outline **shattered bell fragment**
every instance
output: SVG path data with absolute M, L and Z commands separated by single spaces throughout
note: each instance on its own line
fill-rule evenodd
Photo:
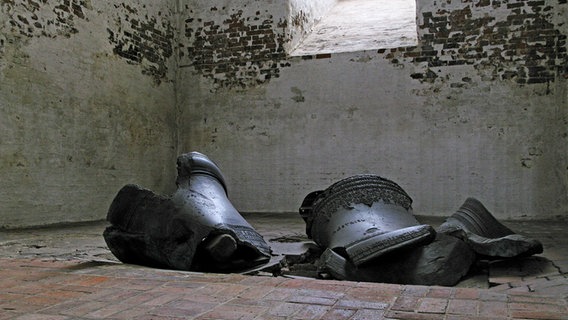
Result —
M 419 224 L 412 212 L 412 200 L 400 186 L 392 181 L 375 175 L 356 175 L 336 182 L 326 189 L 309 193 L 305 198 L 300 208 L 300 214 L 306 223 L 306 234 L 325 250 L 319 259 L 320 273 L 342 280 L 428 285 L 454 286 L 469 270 L 476 260 L 489 258 L 500 259 L 531 255 L 542 252 L 542 245 L 538 241 L 516 234 L 497 221 L 479 201 L 469 197 L 460 209 L 435 231 L 431 226 Z
M 156 267 L 186 270 L 221 272 L 229 272 L 240 271 L 267 263 L 270 258 L 270 249 L 262 237 L 236 210 L 227 197 L 227 190 L 224 178 L 219 168 L 206 156 L 195 151 L 177 157 L 177 191 L 170 197 L 158 195 L 149 190 L 133 185 L 126 185 L 118 192 L 109 209 L 106 219 L 112 224 L 102 233 L 111 252 L 122 262 Z

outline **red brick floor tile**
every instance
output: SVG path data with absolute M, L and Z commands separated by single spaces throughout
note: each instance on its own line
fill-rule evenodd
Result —
M 469 315 L 447 315 L 445 319 L 446 320 L 510 320 L 510 318 L 506 317 L 485 317 Z
M 559 304 L 541 303 L 519 302 L 511 302 L 508 307 L 512 310 L 523 310 L 539 312 L 540 311 L 546 311 L 554 313 L 563 313 L 568 311 L 565 304 L 561 305 Z M 554 299 L 549 300 L 554 302 Z
M 278 287 L 285 288 L 291 288 L 296 289 L 301 288 L 305 288 L 308 282 L 313 280 L 297 279 L 288 279 L 288 280 L 279 284 Z
M 24 299 L 24 298 L 30 296 L 26 294 L 14 293 L 1 293 L 0 291 L 0 303 L 4 303 L 6 302 Z
M 422 298 L 419 303 L 419 305 L 417 311 L 420 313 L 432 313 L 445 314 L 448 303 L 448 299 L 436 298 Z
M 128 309 L 132 307 L 128 303 L 124 303 L 120 302 L 118 303 L 110 304 L 106 304 L 102 307 L 85 314 L 85 317 L 89 318 L 102 319 L 106 319 L 120 312 Z
M 151 315 L 151 310 L 154 308 L 150 306 L 145 306 L 137 305 L 137 306 L 129 308 L 114 314 L 110 317 L 114 320 L 124 320 L 139 319 L 143 317 Z
M 238 305 L 249 306 L 260 306 L 270 308 L 272 308 L 282 303 L 281 301 L 268 300 L 258 299 L 249 299 L 237 297 L 226 302 L 228 304 Z
M 47 307 L 46 305 L 36 304 L 26 301 L 27 298 L 19 300 L 15 300 L 4 302 L 0 301 L 0 310 L 5 311 L 9 311 L 17 313 L 34 313 L 38 311 Z
M 163 307 L 186 310 L 189 317 L 190 316 L 197 315 L 208 311 L 214 308 L 220 304 L 216 303 L 196 302 L 187 300 L 174 300 L 163 305 Z
M 68 311 L 66 310 L 71 310 L 80 307 L 86 303 L 84 300 L 70 300 L 45 308 L 41 310 L 42 314 L 51 314 L 55 315 L 60 314 L 66 314 L 64 313 Z
M 81 301 L 82 303 L 78 305 L 71 308 L 65 310 L 61 310 L 59 313 L 63 315 L 75 316 L 76 317 L 81 317 L 87 314 L 101 309 L 108 305 L 107 303 L 98 301 Z
M 97 292 L 91 295 L 90 299 L 94 301 L 108 302 L 121 301 L 138 295 L 141 291 L 132 290 L 124 288 L 112 288 L 113 290 L 103 289 L 104 291 Z
M 453 293 L 453 298 L 460 299 L 470 299 L 468 300 L 478 299 L 480 290 L 479 289 L 469 288 L 455 288 L 454 295 Z
M 154 289 L 154 288 L 162 285 L 163 281 L 158 280 L 136 279 L 132 279 L 134 280 L 129 280 L 126 284 L 126 285 L 129 289 L 134 290 L 146 291 Z
M 136 320 L 173 320 L 188 319 L 183 316 L 168 316 L 158 315 L 150 313 L 151 314 L 141 315 L 136 318 Z
M 438 314 L 420 313 L 409 312 L 392 310 L 391 311 L 387 311 L 384 315 L 386 319 L 393 319 L 416 320 L 439 320 L 444 318 Z
M 198 289 L 207 286 L 207 282 L 197 281 L 167 281 L 160 286 L 160 288 L 168 289 L 172 289 L 173 290 L 174 288 L 178 289 L 182 289 L 182 291 L 188 289 Z M 159 288 L 153 288 L 153 290 L 157 290 Z
M 39 308 L 45 308 L 59 303 L 65 300 L 64 299 L 63 297 L 59 297 L 44 295 L 32 295 L 34 296 L 30 296 L 23 299 L 24 303 L 37 306 Z
M 287 288 L 283 288 L 277 287 L 272 290 L 266 295 L 263 298 L 263 300 L 268 300 L 283 301 L 288 299 L 288 298 L 296 293 L 296 291 L 292 289 Z
M 453 289 L 452 288 L 442 287 L 430 287 L 428 292 L 425 297 L 434 298 L 449 298 L 451 297 L 453 293 Z
M 294 295 L 287 299 L 287 302 L 297 303 L 302 304 L 306 304 L 321 305 L 330 306 L 334 305 L 337 300 L 332 298 L 324 298 L 311 296 L 307 296 L 299 294 L 300 295 Z
M 196 292 L 200 292 L 198 293 L 213 295 L 227 288 L 226 287 L 224 284 L 218 283 L 209 283 L 204 286 L 197 289 Z
M 517 319 L 531 319 L 554 320 L 564 320 L 568 319 L 568 315 L 565 313 L 559 313 L 551 311 L 542 311 L 520 310 L 511 310 L 511 317 Z
M 507 307 L 507 303 L 500 301 L 479 301 L 479 306 L 478 315 L 482 316 L 491 317 L 508 317 Z
M 298 296 L 299 295 L 306 296 L 319 297 L 324 298 L 337 299 L 343 297 L 345 294 L 341 291 L 328 290 L 310 289 L 301 289 L 297 291 Z
M 402 293 L 402 295 L 407 296 L 419 297 L 423 297 L 428 293 L 429 289 L 429 287 L 423 286 L 404 286 Z
M 150 316 L 146 316 L 146 319 L 187 319 L 188 317 L 188 310 L 174 308 L 163 306 L 159 307 L 152 308 L 149 312 Z
M 247 285 L 250 284 L 262 286 L 267 286 L 274 287 L 278 286 L 282 283 L 288 281 L 288 279 L 283 277 L 279 277 L 257 276 L 251 276 L 249 277 L 245 277 L 238 283 Z
M 201 319 L 230 320 L 251 320 L 256 318 L 260 314 L 264 314 L 268 309 L 264 307 L 252 306 L 241 306 L 235 305 L 223 304 L 197 317 L 196 319 Z
M 389 304 L 377 302 L 372 302 L 360 300 L 351 300 L 341 299 L 334 305 L 337 307 L 347 309 L 371 309 L 382 310 L 388 308 Z
M 248 287 L 236 296 L 249 299 L 261 299 L 263 298 L 270 293 L 273 289 L 272 287 L 264 286 L 248 286 Z
M 420 298 L 411 296 L 399 296 L 401 297 L 397 297 L 394 303 L 391 308 L 391 310 L 404 311 L 414 311 L 418 309 Z
M 294 317 L 297 319 L 307 319 L 305 320 L 314 319 L 321 319 L 331 308 L 330 306 L 320 305 L 312 305 L 306 304 L 306 305 L 296 313 L 295 312 Z
M 180 299 L 189 301 L 197 303 L 201 303 L 201 302 L 205 303 L 209 302 L 218 303 L 223 303 L 233 299 L 233 297 L 225 295 L 211 294 L 203 294 L 199 292 L 195 293 L 188 293 L 183 295 L 182 294 Z
M 552 303 L 561 305 L 563 300 L 561 299 L 553 298 L 549 296 L 540 296 L 532 294 L 530 295 L 509 295 L 509 302 L 513 303 L 517 302 L 518 303 L 524 302 L 525 303 L 536 303 L 534 304 L 542 303 L 546 304 L 548 303 Z
M 156 306 L 163 305 L 171 301 L 175 300 L 180 299 L 181 295 L 177 294 L 173 294 L 161 293 L 155 292 L 155 297 L 143 303 L 143 305 L 152 306 Z
M 327 311 L 323 316 L 322 319 L 329 320 L 346 320 L 350 319 L 354 316 L 357 311 L 358 310 L 348 309 L 336 308 L 338 307 L 332 309 Z
M 92 293 L 98 292 L 102 289 L 98 287 L 92 287 L 74 286 L 66 285 L 62 287 L 61 286 L 59 290 L 64 291 L 66 291 L 78 294 L 87 295 L 94 294 Z
M 384 291 L 379 288 L 367 287 L 356 287 L 348 290 L 345 295 L 346 298 L 350 298 L 356 300 L 362 300 L 374 302 L 389 303 L 393 303 L 395 299 L 399 294 L 388 293 Z
M 25 314 L 27 315 L 22 315 L 15 318 L 13 319 L 16 320 L 67 320 L 70 318 L 66 316 L 51 315 L 39 314 Z
M 87 295 L 90 293 L 72 290 L 66 290 L 69 288 L 65 287 L 63 287 L 55 290 L 48 290 L 41 293 L 41 295 L 45 296 L 58 298 L 63 299 L 76 299 Z
M 233 297 L 237 296 L 249 288 L 250 287 L 246 285 L 234 284 L 227 284 L 220 290 L 215 293 L 216 296 L 227 297 Z
M 116 279 L 113 279 L 106 276 L 92 276 L 80 275 L 82 276 L 77 276 L 72 279 L 72 280 L 65 283 L 67 285 L 71 285 L 89 287 L 97 286 L 105 282 L 112 281 L 113 284 L 116 285 Z
M 281 317 L 290 317 L 297 312 L 302 309 L 304 305 L 300 304 L 292 303 L 284 302 L 286 303 L 280 303 L 280 304 L 273 307 L 268 310 L 268 315 L 276 316 Z
M 497 292 L 493 292 L 488 290 L 481 290 L 479 293 L 479 298 L 480 300 L 493 301 L 507 301 L 508 299 L 508 295 L 504 293 Z
M 480 301 L 476 300 L 451 299 L 448 304 L 447 311 L 448 314 L 464 315 L 471 316 L 477 316 L 479 307 L 479 302 Z
M 312 290 L 330 292 L 334 292 L 338 294 L 342 294 L 351 288 L 355 287 L 358 283 L 347 281 L 321 280 L 317 280 L 315 281 L 309 281 L 304 288 Z
M 356 312 L 350 320 L 358 320 L 383 319 L 384 317 L 385 311 L 383 310 L 371 309 L 360 309 L 356 311 Z

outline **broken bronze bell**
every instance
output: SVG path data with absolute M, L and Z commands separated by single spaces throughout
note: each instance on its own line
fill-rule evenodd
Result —
M 471 198 L 436 231 L 429 225 L 421 225 L 412 214 L 412 200 L 400 186 L 390 180 L 374 175 L 356 175 L 337 182 L 323 191 L 313 191 L 305 197 L 299 212 L 306 223 L 306 234 L 325 250 L 319 260 L 319 272 L 322 277 L 330 276 L 342 280 L 407 284 L 454 286 L 466 274 L 477 259 L 496 258 L 510 258 L 529 255 L 542 252 L 542 246 L 539 242 L 516 234 L 501 224 L 476 200 Z
M 219 168 L 206 156 L 196 151 L 178 156 L 177 163 L 177 191 L 170 197 L 161 196 L 135 185 L 126 185 L 118 192 L 109 209 L 107 219 L 111 224 L 102 234 L 111 251 L 121 262 L 155 267 L 197 271 L 226 272 L 241 271 L 267 263 L 270 258 L 270 248 L 259 233 L 241 216 L 228 199 L 225 181 Z
M 543 252 L 543 246 L 539 241 L 517 234 L 495 219 L 479 200 L 472 198 L 468 198 L 460 208 L 441 225 L 437 228 L 437 232 L 447 234 L 461 239 L 473 249 L 480 258 L 488 260 L 505 259 L 524 257 Z

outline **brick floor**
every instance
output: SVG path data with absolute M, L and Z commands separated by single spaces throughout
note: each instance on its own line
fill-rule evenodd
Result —
M 154 269 L 116 263 L 94 263 L 86 261 L 20 258 L 1 258 L 0 266 L 0 319 L 200 319 L 422 319 L 568 319 L 567 294 L 568 282 L 564 276 L 538 280 L 537 284 L 550 283 L 552 287 L 566 287 L 562 294 L 547 295 L 540 292 L 505 290 L 498 286 L 497 290 L 485 289 L 434 287 L 318 280 L 314 279 L 210 274 Z
M 568 319 L 567 301 L 568 297 L 568 225 L 565 221 L 551 222 L 508 222 L 510 228 L 541 241 L 546 249 L 542 255 L 507 263 L 495 262 L 480 266 L 488 270 L 488 276 L 466 283 L 467 287 L 416 286 L 312 279 L 292 277 L 250 276 L 235 274 L 208 274 L 155 269 L 116 263 L 102 239 L 103 223 L 65 228 L 28 231 L 0 232 L 0 319 L 52 319 L 56 320 L 73 319 L 262 319 L 346 319 L 350 320 L 385 319 L 497 320 L 506 319 Z M 302 233 L 305 225 L 296 215 L 288 216 L 253 215 L 248 219 L 267 240 Z M 286 243 L 271 242 L 275 250 L 285 249 Z M 48 247 L 35 246 L 39 242 Z M 484 286 L 476 286 L 481 282 L 485 282 Z

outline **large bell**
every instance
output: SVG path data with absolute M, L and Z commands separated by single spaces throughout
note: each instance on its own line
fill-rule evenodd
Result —
M 332 250 L 355 266 L 360 266 L 388 253 L 399 250 L 427 244 L 434 240 L 436 233 L 430 225 L 422 225 L 417 221 L 412 212 L 412 200 L 400 186 L 390 180 L 374 175 L 357 175 L 336 182 L 325 190 L 312 192 L 305 197 L 300 212 L 306 223 L 306 234 L 320 246 Z
M 217 271 L 221 272 L 242 270 L 266 263 L 270 258 L 270 249 L 264 240 L 238 212 L 227 198 L 226 184 L 220 169 L 206 156 L 196 151 L 178 156 L 177 163 L 177 191 L 170 197 L 161 196 L 135 185 L 126 185 L 118 192 L 109 209 L 107 219 L 112 225 L 107 228 L 103 235 L 111 251 L 121 262 L 185 270 Z

